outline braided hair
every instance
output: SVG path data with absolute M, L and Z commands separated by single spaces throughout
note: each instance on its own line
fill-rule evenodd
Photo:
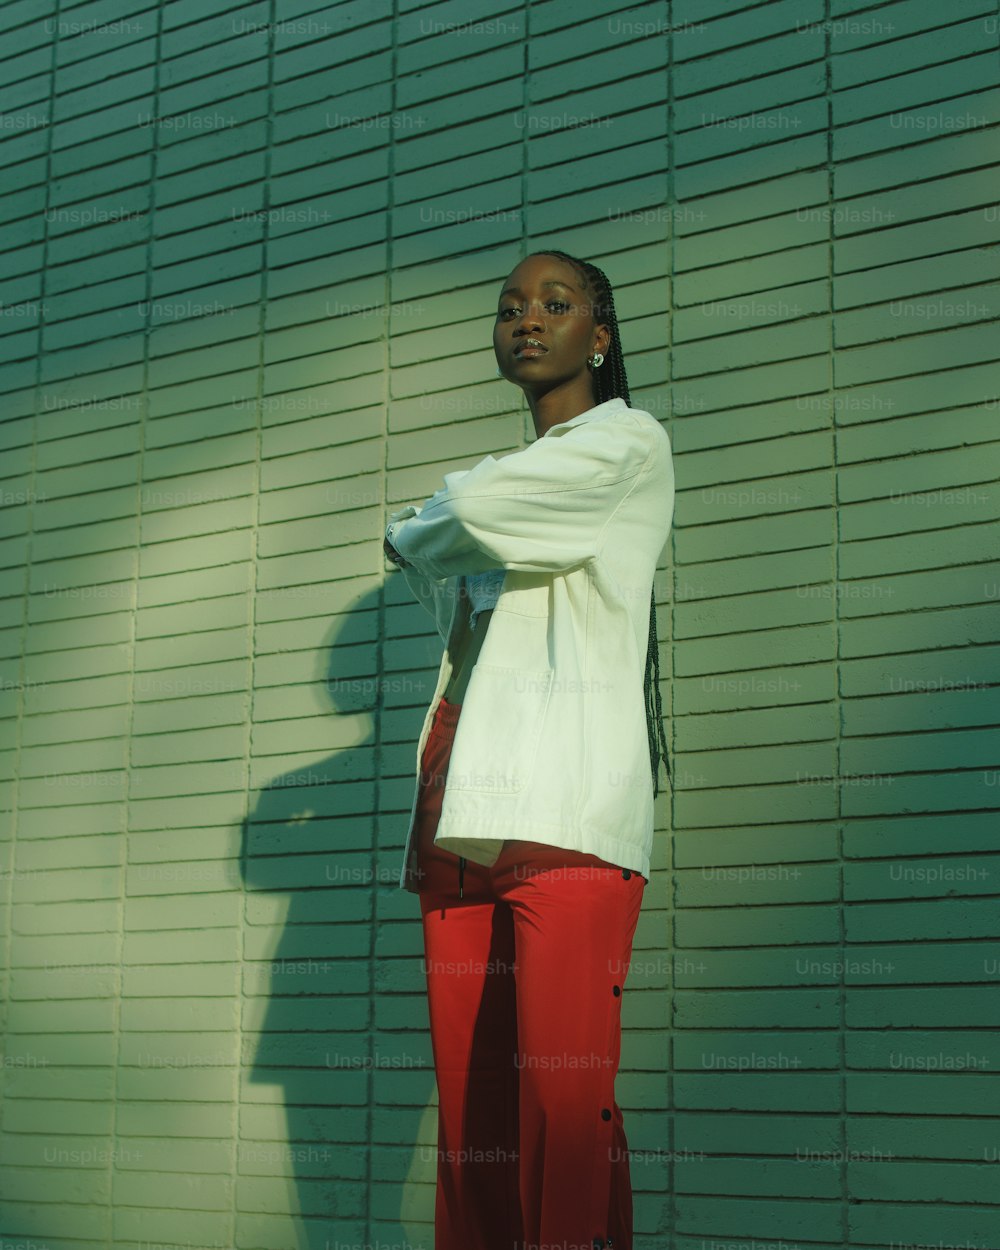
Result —
M 620 396 L 629 407 L 631 403 L 611 284 L 603 271 L 595 265 L 558 250 L 545 250 L 533 254 L 554 256 L 571 265 L 577 272 L 590 299 L 595 324 L 607 324 L 611 336 L 604 366 L 594 370 L 592 376 L 594 406 Z M 659 682 L 659 666 L 655 592 L 651 591 L 649 632 L 644 682 L 644 693 L 650 761 L 655 797 L 658 793 L 658 764 L 661 757 L 672 785 L 663 719 Z

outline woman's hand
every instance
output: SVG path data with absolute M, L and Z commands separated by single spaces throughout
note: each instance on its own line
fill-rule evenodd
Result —
M 396 550 L 386 537 L 383 543 L 383 549 L 388 559 L 399 567 L 409 567 L 408 563 Z

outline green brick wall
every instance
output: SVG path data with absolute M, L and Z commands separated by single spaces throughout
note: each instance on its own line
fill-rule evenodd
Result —
M 437 672 L 441 643 L 380 550 L 387 511 L 433 494 L 446 472 L 525 445 L 533 431 L 518 392 L 494 376 L 490 316 L 501 278 L 531 248 L 551 245 L 597 260 L 615 283 L 633 400 L 662 420 L 673 441 L 678 488 L 674 529 L 657 577 L 661 673 L 677 786 L 658 800 L 658 834 L 623 1009 L 626 1028 L 618 1089 L 631 1145 L 637 1250 L 1000 1248 L 1000 332 L 1000 8 L 997 1 L 665 0 L 630 7 L 584 0 L 524 4 L 185 0 L 8 0 L 0 9 L 0 613 L 0 978 L 0 1247 L 4 1250 L 347 1250 L 432 1247 L 436 1108 L 417 902 L 396 885 L 412 791 L 415 743 Z

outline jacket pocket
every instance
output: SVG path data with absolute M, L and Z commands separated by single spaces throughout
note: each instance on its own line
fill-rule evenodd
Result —
M 538 618 L 548 618 L 550 614 L 550 600 L 552 592 L 552 578 L 550 574 L 534 574 L 511 570 L 507 570 L 501 595 L 496 606 L 497 611 Z
M 527 786 L 536 764 L 542 728 L 552 689 L 553 669 L 529 670 L 486 663 L 480 659 L 473 667 L 463 703 L 463 708 L 451 755 L 446 782 L 446 790 L 506 794 L 519 792 Z

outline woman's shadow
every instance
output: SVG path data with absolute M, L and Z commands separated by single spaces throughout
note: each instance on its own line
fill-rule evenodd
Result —
M 422 965 L 418 904 L 397 886 L 413 788 L 415 744 L 437 675 L 442 643 L 400 578 L 386 584 L 386 639 L 379 644 L 381 588 L 352 601 L 336 619 L 319 654 L 320 668 L 309 694 L 289 700 L 283 693 L 298 679 L 255 690 L 252 759 L 296 752 L 307 756 L 312 741 L 331 754 L 280 774 L 261 786 L 243 824 L 240 862 L 245 891 L 244 1012 L 238 1172 L 240 1222 L 247 1235 L 285 1236 L 292 1224 L 302 1250 L 387 1240 L 415 1250 L 432 1245 L 436 1130 L 435 1084 Z M 323 719 L 302 720 L 308 697 Z M 414 917 L 415 926 L 384 923 Z M 280 682 L 280 655 L 271 670 Z

